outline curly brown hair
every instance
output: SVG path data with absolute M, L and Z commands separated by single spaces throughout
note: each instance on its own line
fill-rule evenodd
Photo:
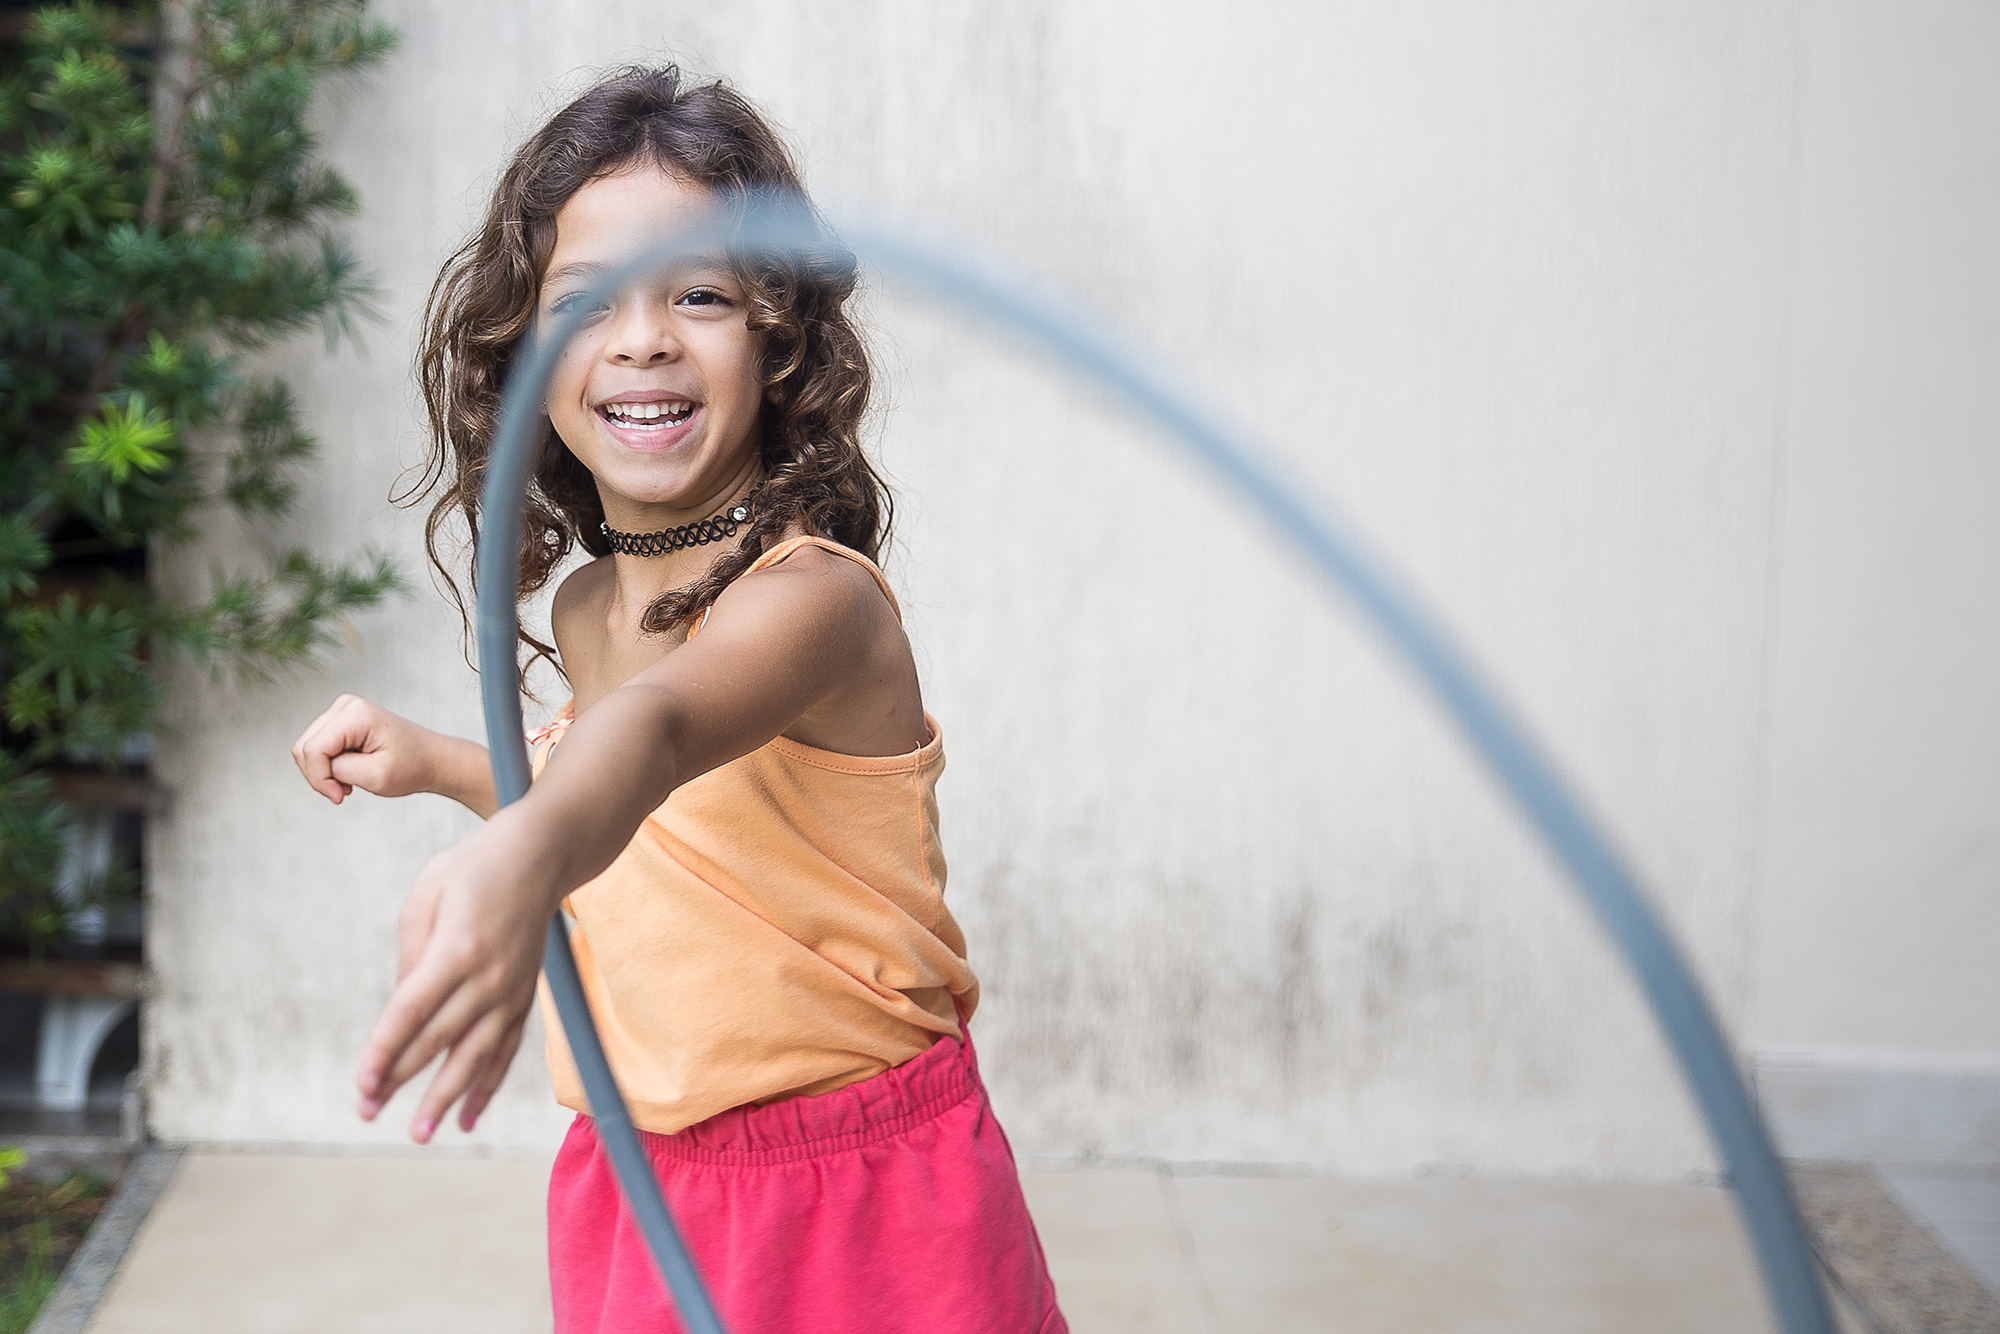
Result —
M 810 204 L 786 146 L 752 104 L 722 83 L 692 84 L 672 66 L 615 71 L 562 109 L 518 150 L 503 173 L 479 231 L 446 261 L 427 301 L 417 370 L 429 417 L 430 449 L 422 472 L 394 501 L 410 505 L 436 492 L 426 524 L 426 550 L 463 617 L 467 609 L 457 581 L 439 549 L 439 533 L 456 512 L 477 540 L 480 492 L 508 369 L 532 324 L 561 208 L 584 184 L 635 166 L 653 166 L 708 190 L 739 220 L 751 204 L 782 209 L 815 242 L 787 253 L 731 254 L 749 296 L 748 328 L 764 338 L 765 405 L 760 418 L 763 482 L 740 542 L 694 583 L 666 592 L 646 609 L 641 626 L 656 635 L 687 624 L 772 543 L 793 530 L 824 536 L 875 559 L 888 540 L 894 501 L 859 443 L 873 377 L 864 341 L 844 309 L 857 284 L 856 258 L 835 240 Z M 577 545 L 595 557 L 609 553 L 602 506 L 592 476 L 545 423 L 525 503 L 518 566 L 520 598 L 539 592 Z M 522 679 L 537 658 L 556 664 L 554 648 L 522 630 Z

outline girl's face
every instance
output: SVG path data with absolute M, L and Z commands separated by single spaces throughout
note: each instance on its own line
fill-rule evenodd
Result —
M 556 242 L 544 276 L 537 313 L 538 328 L 580 307 L 586 316 L 555 370 L 544 405 L 559 437 L 594 476 L 612 527 L 670 526 L 691 511 L 710 512 L 732 497 L 754 469 L 758 454 L 762 339 L 748 330 L 746 291 L 722 255 L 687 260 L 609 298 L 592 297 L 588 290 L 646 245 L 709 214 L 716 202 L 709 192 L 652 167 L 638 167 L 592 181 L 570 198 L 556 216 Z

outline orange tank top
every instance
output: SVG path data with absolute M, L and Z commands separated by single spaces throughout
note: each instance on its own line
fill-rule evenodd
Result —
M 650 815 L 612 865 L 564 901 L 574 923 L 571 942 L 607 1055 L 638 1127 L 668 1135 L 732 1107 L 830 1091 L 906 1062 L 958 1027 L 958 1006 L 969 1016 L 978 996 L 961 932 L 942 901 L 946 875 L 933 788 L 945 764 L 937 724 L 926 715 L 930 738 L 918 750 L 891 757 L 854 757 L 805 746 L 784 736 L 680 786 Z M 589 1110 L 545 982 L 540 986 L 549 1068 L 559 1102 L 580 1112 Z M 750 568 L 767 569 L 809 544 L 863 564 L 897 605 L 879 569 L 859 553 L 821 538 L 799 537 L 776 545 Z M 538 776 L 573 714 L 569 708 L 533 738 L 533 772 Z

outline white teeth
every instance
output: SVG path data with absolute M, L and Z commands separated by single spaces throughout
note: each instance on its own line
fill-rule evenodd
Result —
M 685 401 L 670 403 L 654 402 L 644 403 L 607 403 L 601 406 L 608 416 L 630 425 L 653 422 L 663 417 L 667 419 L 663 424 L 675 424 L 687 420 L 694 408 L 693 404 Z

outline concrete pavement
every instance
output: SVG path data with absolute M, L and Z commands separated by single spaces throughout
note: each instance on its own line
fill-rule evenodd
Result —
M 1601 1331 L 1720 1334 L 1771 1328 L 1729 1197 L 1713 1187 L 1434 1179 L 1378 1181 L 1095 1168 L 1027 1171 L 1024 1179 L 1067 1313 L 1077 1334 L 1269 1334 L 1312 1331 L 1489 1334 Z M 549 1328 L 540 1216 L 547 1159 L 191 1152 L 139 1233 L 119 1275 L 88 1328 L 92 1334 L 457 1334 L 536 1334 Z

